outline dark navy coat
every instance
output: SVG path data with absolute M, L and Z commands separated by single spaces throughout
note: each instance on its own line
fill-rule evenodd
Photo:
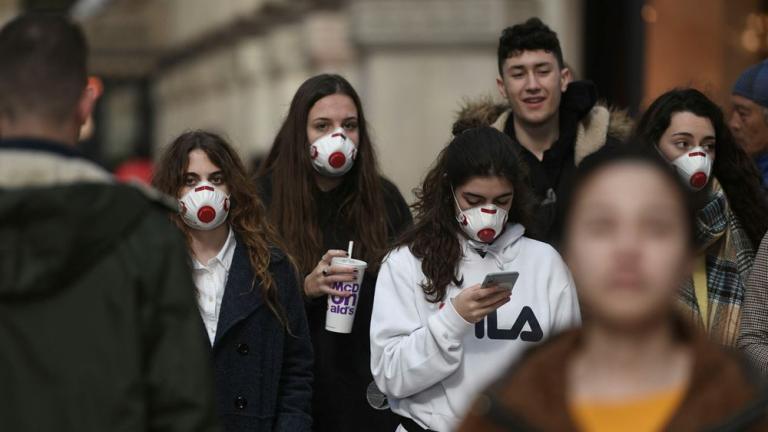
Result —
M 238 239 L 230 268 L 223 298 L 212 352 L 215 374 L 217 412 L 227 432 L 283 431 L 298 432 L 311 430 L 312 373 L 313 356 L 302 296 L 297 283 L 296 275 L 284 253 L 276 249 L 272 252 L 270 270 L 278 292 L 279 300 L 287 316 L 292 335 L 282 326 L 263 298 L 259 280 L 251 287 L 254 276 L 245 247 Z

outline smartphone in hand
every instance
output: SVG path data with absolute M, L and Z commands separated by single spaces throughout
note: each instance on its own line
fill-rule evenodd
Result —
M 486 288 L 492 286 L 497 286 L 501 288 L 507 289 L 511 291 L 516 283 L 519 276 L 519 272 L 499 272 L 495 273 L 491 273 L 487 274 L 481 286 L 482 288 Z

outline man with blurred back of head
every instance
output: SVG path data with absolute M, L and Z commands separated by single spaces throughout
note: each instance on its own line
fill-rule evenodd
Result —
M 82 157 L 75 147 L 81 126 L 92 111 L 98 95 L 87 83 L 87 46 L 82 32 L 63 17 L 48 15 L 23 15 L 0 29 L 0 381 L 0 431 L 216 431 L 209 357 L 193 295 L 194 287 L 186 260 L 185 244 L 167 218 L 170 207 L 159 194 L 152 198 L 132 187 L 115 184 L 107 172 Z
M 733 108 L 729 121 L 729 125 L 737 142 L 755 161 L 763 177 L 763 184 L 768 188 L 768 59 L 745 70 L 735 83 L 732 91 L 731 100 Z

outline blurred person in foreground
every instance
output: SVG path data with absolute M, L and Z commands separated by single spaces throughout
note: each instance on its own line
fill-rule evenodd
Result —
M 729 125 L 737 142 L 754 161 L 762 176 L 763 185 L 768 188 L 768 59 L 752 66 L 744 71 L 735 83 L 731 95 L 732 112 L 729 121 Z
M 649 149 L 660 154 L 676 170 L 687 187 L 693 191 L 697 211 L 693 220 L 696 231 L 696 253 L 690 277 L 683 282 L 679 297 L 681 308 L 690 319 L 708 333 L 712 339 L 725 346 L 736 346 L 745 292 L 745 284 L 753 263 L 756 245 L 760 242 L 768 227 L 768 207 L 757 170 L 747 155 L 734 141 L 719 107 L 698 90 L 691 88 L 670 90 L 657 98 L 649 107 L 638 122 L 637 132 Z
M 75 147 L 81 126 L 92 110 L 97 97 L 86 84 L 87 46 L 81 31 L 65 19 L 51 15 L 22 15 L 0 30 L 0 295 L 0 431 L 215 431 L 216 425 L 210 363 L 192 293 L 194 288 L 187 262 L 183 239 L 168 221 L 168 212 L 174 209 L 157 192 L 153 198 L 132 187 L 115 184 L 108 173 L 82 157 Z
M 499 39 L 497 58 L 498 66 L 497 88 L 506 103 L 496 104 L 489 99 L 466 103 L 459 114 L 459 123 L 488 124 L 512 137 L 512 145 L 520 152 L 524 165 L 529 171 L 529 185 L 535 193 L 536 202 L 534 223 L 526 234 L 556 246 L 561 231 L 563 202 L 568 192 L 574 172 L 583 158 L 607 146 L 616 145 L 631 132 L 632 122 L 623 111 L 614 110 L 598 102 L 597 87 L 589 81 L 574 81 L 572 71 L 566 65 L 557 34 L 536 17 L 504 29 Z
M 735 353 L 725 352 L 677 314 L 675 300 L 679 286 L 692 269 L 695 247 L 694 208 L 689 195 L 676 176 L 657 155 L 635 150 L 618 149 L 586 159 L 575 183 L 565 228 L 563 251 L 577 286 L 584 313 L 583 328 L 560 335 L 534 350 L 478 398 L 459 431 L 623 431 L 630 432 L 767 430 L 765 392 Z

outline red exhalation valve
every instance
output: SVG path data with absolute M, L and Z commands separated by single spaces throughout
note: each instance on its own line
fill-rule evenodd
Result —
M 478 237 L 481 241 L 486 242 L 490 242 L 494 240 L 495 236 L 496 235 L 495 230 L 488 228 L 486 229 L 480 230 L 478 233 Z
M 212 207 L 208 206 L 204 206 L 198 210 L 198 214 L 197 215 L 199 220 L 204 223 L 209 223 L 215 219 L 216 215 L 216 211 Z
M 345 155 L 341 152 L 333 152 L 329 157 L 329 162 L 330 166 L 337 169 L 345 165 L 346 159 Z
M 697 172 L 691 176 L 690 183 L 693 187 L 699 189 L 705 186 L 707 182 L 707 176 L 705 173 L 701 172 Z

